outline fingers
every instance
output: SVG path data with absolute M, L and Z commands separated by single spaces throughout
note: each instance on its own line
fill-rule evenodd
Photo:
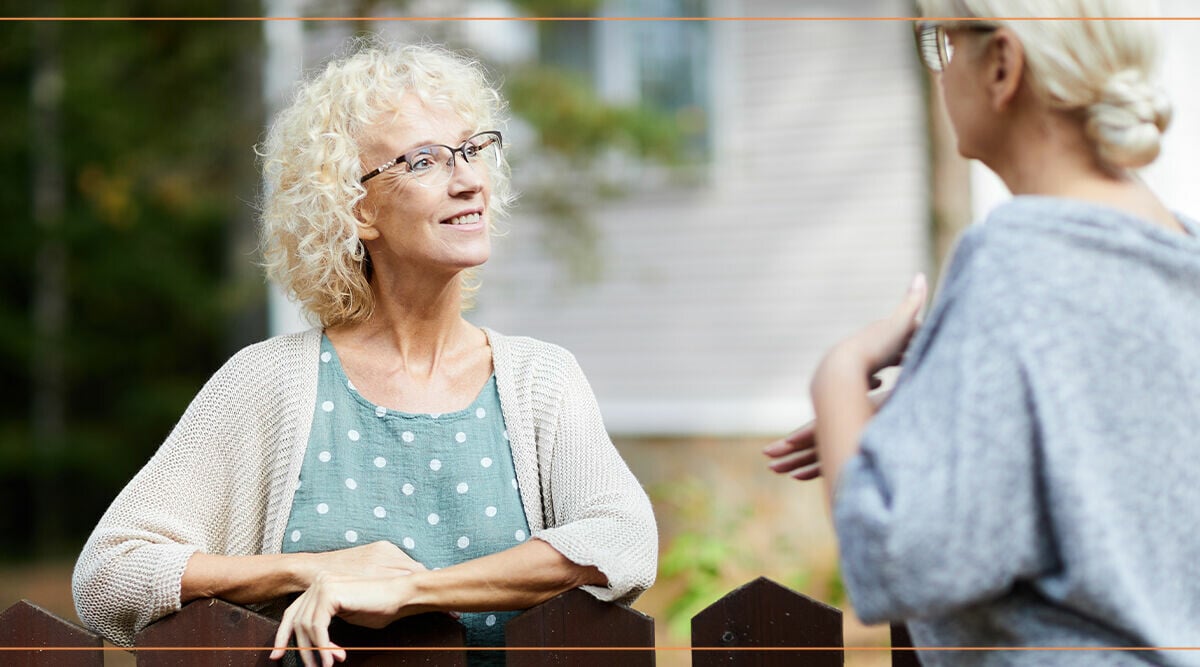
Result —
M 343 662 L 346 658 L 346 651 L 330 640 L 328 630 L 332 617 L 331 602 L 326 602 L 321 590 L 323 579 L 295 600 L 285 611 L 274 639 L 274 648 L 269 656 L 271 660 L 278 660 L 284 656 L 287 650 L 289 637 L 294 635 L 296 649 L 305 667 L 317 667 L 318 659 L 322 667 L 332 667 L 335 662 Z
M 923 273 L 918 273 L 913 280 L 901 303 L 893 313 L 892 318 L 897 327 L 902 331 L 907 331 L 909 337 L 919 324 L 918 316 L 925 303 L 927 292 L 927 282 Z
M 783 438 L 767 445 L 763 450 L 764 454 L 772 458 L 777 458 L 815 447 L 815 421 L 810 421 Z
M 288 646 L 288 642 L 292 632 L 292 626 L 296 611 L 296 602 L 293 602 L 285 611 L 281 619 L 279 627 L 275 636 L 273 644 L 274 648 L 268 657 L 272 660 L 280 660 L 285 654 Z
M 821 475 L 821 469 L 818 463 L 801 469 L 791 475 L 792 478 L 802 481 L 808 481 L 819 478 Z
M 810 466 L 818 462 L 818 457 L 815 449 L 809 449 L 795 456 L 770 463 L 768 467 L 773 471 L 777 473 L 788 473 L 803 467 Z

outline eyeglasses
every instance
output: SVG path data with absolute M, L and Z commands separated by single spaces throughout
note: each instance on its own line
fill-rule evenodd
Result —
M 948 30 L 945 24 L 938 22 L 929 22 L 917 21 L 913 25 L 918 52 L 925 67 L 935 73 L 940 73 L 949 65 L 954 53 L 954 49 L 949 38 Z M 953 29 L 977 32 L 991 32 L 997 30 L 999 26 L 993 24 L 976 21 L 961 21 L 954 24 Z
M 438 144 L 422 146 L 393 159 L 366 174 L 360 179 L 360 183 L 364 183 L 384 172 L 402 165 L 406 167 L 404 173 L 412 176 L 418 185 L 425 187 L 441 187 L 450 181 L 456 165 L 455 155 L 460 154 L 465 162 L 484 168 L 499 167 L 502 160 L 502 134 L 497 131 L 485 131 L 470 137 L 457 148 Z

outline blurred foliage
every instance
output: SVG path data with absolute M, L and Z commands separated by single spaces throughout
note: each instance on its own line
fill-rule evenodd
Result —
M 651 492 L 656 509 L 670 513 L 682 527 L 660 555 L 658 585 L 678 587 L 679 592 L 667 606 L 664 618 L 672 635 L 682 641 L 691 637 L 691 619 L 730 591 L 737 581 L 739 571 L 753 558 L 740 544 L 738 527 L 750 516 L 750 506 L 730 507 L 717 504 L 707 485 L 693 476 L 656 486 Z
M 733 590 L 758 576 L 765 576 L 795 591 L 840 608 L 847 602 L 845 589 L 835 562 L 827 566 L 799 560 L 795 555 L 803 551 L 797 537 L 786 533 L 775 535 L 766 543 L 760 543 L 761 525 L 753 521 L 754 510 L 750 504 L 732 505 L 721 502 L 711 489 L 714 481 L 688 475 L 656 484 L 649 492 L 657 514 L 671 517 L 673 534 L 660 554 L 657 586 L 668 589 L 674 595 L 661 616 L 675 640 L 685 642 L 690 639 L 692 618 Z
M 589 164 L 597 155 L 609 150 L 621 150 L 631 155 L 661 163 L 671 163 L 679 153 L 680 136 L 672 116 L 656 109 L 638 105 L 613 105 L 603 101 L 584 78 L 557 67 L 534 65 L 515 70 L 506 81 L 505 92 L 510 99 L 513 111 L 539 129 L 542 148 L 570 158 L 581 165 Z
M 196 390 L 237 344 L 263 335 L 261 326 L 237 334 L 228 328 L 236 315 L 263 307 L 262 290 L 242 287 L 229 275 L 228 240 L 233 228 L 247 219 L 241 162 L 253 173 L 252 144 L 258 132 L 252 101 L 241 98 L 243 61 L 259 52 L 260 27 L 253 23 L 106 22 L 44 24 L 0 23 L 0 201 L 6 214 L 4 242 L 0 247 L 0 467 L 0 493 L 8 507 L 29 507 L 37 483 L 53 485 L 56 506 L 35 507 L 36 513 L 6 511 L 0 525 L 0 555 L 27 555 L 35 551 L 75 551 L 115 493 L 159 445 Z M 66 409 L 61 459 L 48 461 L 36 454 L 50 443 L 35 442 L 30 417 L 35 383 L 30 362 L 37 335 L 30 313 L 39 276 L 38 250 L 52 243 L 65 252 L 67 326 L 57 347 L 64 369 L 62 400 Z M 33 154 L 31 87 L 39 53 L 36 42 L 47 26 L 54 30 L 62 83 L 59 131 L 63 180 L 63 216 L 54 226 L 37 226 L 32 208 L 33 171 L 44 155 Z M 67 15 L 146 15 L 154 13 L 153 2 L 60 2 L 58 12 Z M 33 544 L 34 524 L 49 512 L 58 517 L 63 532 L 49 544 Z M 178 0 L 171 14 L 211 12 L 212 2 Z

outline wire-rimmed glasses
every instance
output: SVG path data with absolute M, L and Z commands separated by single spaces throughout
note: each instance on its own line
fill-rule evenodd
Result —
M 365 183 L 372 178 L 392 169 L 399 168 L 404 169 L 402 173 L 412 176 L 416 183 L 424 187 L 441 187 L 450 181 L 456 165 L 455 154 L 461 155 L 464 161 L 470 164 L 487 168 L 499 167 L 502 160 L 503 139 L 500 131 L 484 131 L 470 137 L 458 147 L 436 144 L 418 147 L 390 161 L 367 173 L 360 179 L 360 183 Z
M 918 52 L 924 66 L 932 72 L 937 73 L 944 71 L 953 58 L 954 48 L 949 38 L 947 25 L 941 22 L 921 21 L 915 21 L 913 26 Z M 990 32 L 996 30 L 999 26 L 995 24 L 978 21 L 958 21 L 953 24 L 952 28 L 956 30 L 964 30 L 978 32 Z

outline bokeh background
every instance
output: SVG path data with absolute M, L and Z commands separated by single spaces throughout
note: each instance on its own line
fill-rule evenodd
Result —
M 57 0 L 0 4 L 2 16 L 179 17 L 302 16 L 310 21 L 0 21 L 0 468 L 0 609 L 25 596 L 71 619 L 69 580 L 74 557 L 107 504 L 158 446 L 202 383 L 239 347 L 307 325 L 295 308 L 265 283 L 257 264 L 255 218 L 260 182 L 253 148 L 296 81 L 361 33 L 446 44 L 476 55 L 503 85 L 512 117 L 504 132 L 521 200 L 495 246 L 471 320 L 500 330 L 544 338 L 572 349 L 590 378 L 615 441 L 653 498 L 661 530 L 660 582 L 635 605 L 656 618 L 659 646 L 687 645 L 690 615 L 759 574 L 848 610 L 821 488 L 772 476 L 759 449 L 809 417 L 808 376 L 825 347 L 891 308 L 917 270 L 935 275 L 958 230 L 1008 195 L 985 170 L 958 157 L 932 81 L 917 63 L 908 21 L 798 20 L 913 16 L 912 0 L 479 0 L 203 1 Z M 1200 62 L 1200 23 L 1164 21 L 1164 76 L 1178 110 L 1162 159 L 1144 175 L 1179 211 L 1200 216 L 1200 195 L 1187 187 L 1200 153 L 1199 95 L 1187 79 L 1190 63 Z M 462 21 L 455 17 L 728 17 L 712 21 Z M 886 645 L 886 628 L 865 628 L 847 613 L 847 645 Z M 1196 14 L 1189 0 L 1165 0 L 1164 16 Z M 880 655 L 852 652 L 847 664 L 879 664 Z M 663 652 L 660 664 L 687 664 L 686 653 Z

